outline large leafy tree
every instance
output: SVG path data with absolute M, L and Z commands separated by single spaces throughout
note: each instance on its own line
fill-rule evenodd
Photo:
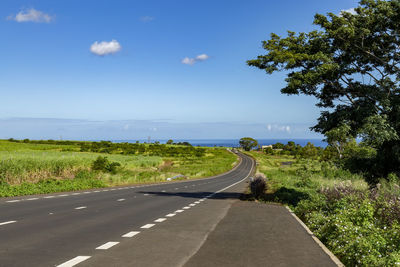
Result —
M 312 95 L 318 99 L 317 106 L 323 109 L 317 123 L 312 129 L 324 134 L 344 124 L 348 125 L 352 136 L 361 136 L 366 143 L 374 147 L 377 151 L 376 165 L 372 166 L 375 170 L 375 175 L 385 175 L 389 172 L 399 172 L 400 168 L 400 52 L 400 1 L 362 0 L 359 5 L 350 12 L 342 12 L 338 14 L 328 13 L 327 16 L 316 13 L 314 23 L 321 29 L 305 33 L 288 32 L 288 36 L 282 37 L 272 33 L 269 40 L 263 42 L 263 47 L 267 52 L 253 60 L 248 60 L 248 65 L 257 67 L 264 70 L 269 74 L 279 71 L 287 71 L 286 87 L 282 88 L 281 92 L 288 95 L 299 94 Z
M 240 147 L 242 147 L 245 151 L 249 151 L 253 148 L 258 146 L 258 141 L 252 138 L 248 137 L 244 137 L 240 139 L 239 142 Z

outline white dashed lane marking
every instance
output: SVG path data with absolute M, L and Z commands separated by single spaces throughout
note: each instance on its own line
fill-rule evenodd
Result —
M 120 242 L 108 242 L 96 248 L 98 250 L 106 250 L 118 244 Z
M 7 221 L 5 222 L 1 222 L 0 225 L 4 225 L 14 223 L 17 221 Z
M 21 200 L 10 200 L 5 202 L 11 203 L 15 202 L 19 202 Z
M 167 219 L 165 218 L 160 218 L 158 219 L 157 219 L 153 222 L 163 222 Z
M 184 207 L 182 208 L 184 209 L 190 209 L 190 207 L 186 206 Z
M 193 202 L 196 204 L 200 204 L 200 201 L 195 201 L 197 202 Z
M 39 198 L 28 198 L 30 199 L 25 199 L 29 201 L 36 200 Z
M 121 236 L 123 237 L 128 237 L 129 238 L 134 236 L 140 233 L 139 231 L 132 231 L 127 233 L 123 235 Z
M 59 265 L 56 266 L 58 267 L 71 267 L 76 265 L 90 258 L 92 256 L 78 256 L 66 262 Z
M 197 204 L 189 204 L 189 206 L 193 207 L 194 206 Z
M 145 225 L 144 225 L 140 228 L 144 229 L 148 229 L 154 226 L 156 224 L 147 224 Z
M 79 207 L 74 208 L 77 210 L 88 208 L 86 206 L 83 206 Z
M 56 197 L 54 196 L 47 196 L 45 197 L 44 198 L 48 199 Z
M 122 198 L 123 199 L 120 199 L 116 200 L 120 202 L 126 200 Z
M 180 213 L 184 211 L 185 210 L 176 210 L 175 213 Z
M 176 215 L 175 213 L 169 213 L 171 214 L 167 214 L 166 217 L 172 217 Z

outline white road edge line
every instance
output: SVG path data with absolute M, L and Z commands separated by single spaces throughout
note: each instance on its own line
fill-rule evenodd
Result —
M 14 223 L 17 221 L 8 221 L 0 223 L 0 225 L 4 225 Z
M 163 222 L 168 219 L 164 218 L 160 218 L 158 219 L 157 219 L 153 222 Z
M 121 236 L 123 237 L 128 237 L 129 238 L 134 236 L 140 233 L 139 231 L 132 231 L 127 233 L 123 235 Z
M 22 200 L 8 200 L 10 201 L 5 201 L 9 203 L 19 202 Z
M 29 201 L 36 200 L 39 198 L 28 198 L 30 199 L 25 199 Z
M 80 206 L 82 207 L 77 207 L 75 208 L 76 210 L 88 208 L 85 206 Z
M 148 229 L 154 226 L 156 224 L 147 224 L 140 227 L 140 228 L 144 229 Z
M 241 180 L 226 187 L 220 190 L 219 190 L 209 196 L 212 196 L 225 190 L 231 187 L 236 185 L 245 180 L 251 175 L 251 171 L 253 170 L 254 164 L 254 160 L 252 160 L 252 163 L 249 174 L 244 178 Z
M 47 199 L 54 198 L 56 196 L 46 196 L 43 198 Z
M 98 250 L 106 250 L 120 243 L 118 242 L 108 242 L 96 248 Z
M 68 261 L 56 266 L 57 267 L 71 267 L 76 265 L 92 257 L 90 256 L 78 256 Z

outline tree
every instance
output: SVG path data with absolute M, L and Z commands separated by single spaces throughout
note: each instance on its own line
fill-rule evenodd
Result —
M 256 59 L 247 61 L 248 65 L 257 67 L 264 70 L 269 74 L 279 71 L 287 71 L 286 87 L 280 89 L 282 93 L 290 95 L 306 94 L 316 97 L 318 101 L 317 106 L 323 109 L 317 123 L 312 129 L 324 134 L 346 122 L 350 128 L 350 134 L 354 137 L 361 136 L 364 140 L 372 142 L 378 153 L 376 161 L 381 164 L 371 167 L 375 175 L 385 175 L 391 172 L 400 172 L 400 55 L 399 51 L 400 41 L 400 0 L 361 0 L 359 6 L 355 8 L 353 12 L 342 12 L 338 14 L 329 13 L 325 16 L 320 14 L 315 15 L 314 23 L 322 29 L 304 33 L 296 33 L 289 31 L 287 37 L 283 38 L 275 34 L 271 34 L 271 39 L 263 42 L 263 47 L 267 52 Z
M 342 124 L 342 125 L 336 128 L 330 130 L 325 133 L 326 139 L 323 141 L 326 141 L 331 147 L 335 148 L 338 154 L 340 159 L 343 157 L 344 150 L 346 146 L 350 141 L 354 139 L 349 133 L 350 133 L 350 126 L 347 124 Z
M 170 139 L 165 143 L 170 145 L 171 144 L 173 144 L 173 140 L 171 139 Z
M 248 137 L 244 137 L 239 140 L 239 145 L 246 151 L 250 151 L 252 148 L 257 147 L 258 143 L 258 141 L 252 138 Z

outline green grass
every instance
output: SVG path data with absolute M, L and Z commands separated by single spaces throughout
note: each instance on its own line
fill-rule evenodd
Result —
M 168 178 L 181 174 L 189 178 L 198 178 L 216 175 L 230 170 L 237 162 L 236 156 L 225 149 L 215 148 L 207 148 L 203 156 L 192 155 L 169 157 L 113 154 L 85 152 L 79 152 L 79 147 L 75 145 L 58 145 L 23 143 L 17 143 L 0 140 L 0 197 L 10 196 L 56 192 L 140 183 L 163 182 Z M 111 162 L 117 162 L 121 165 L 115 173 L 111 173 L 92 170 L 92 164 L 99 156 L 106 157 Z

